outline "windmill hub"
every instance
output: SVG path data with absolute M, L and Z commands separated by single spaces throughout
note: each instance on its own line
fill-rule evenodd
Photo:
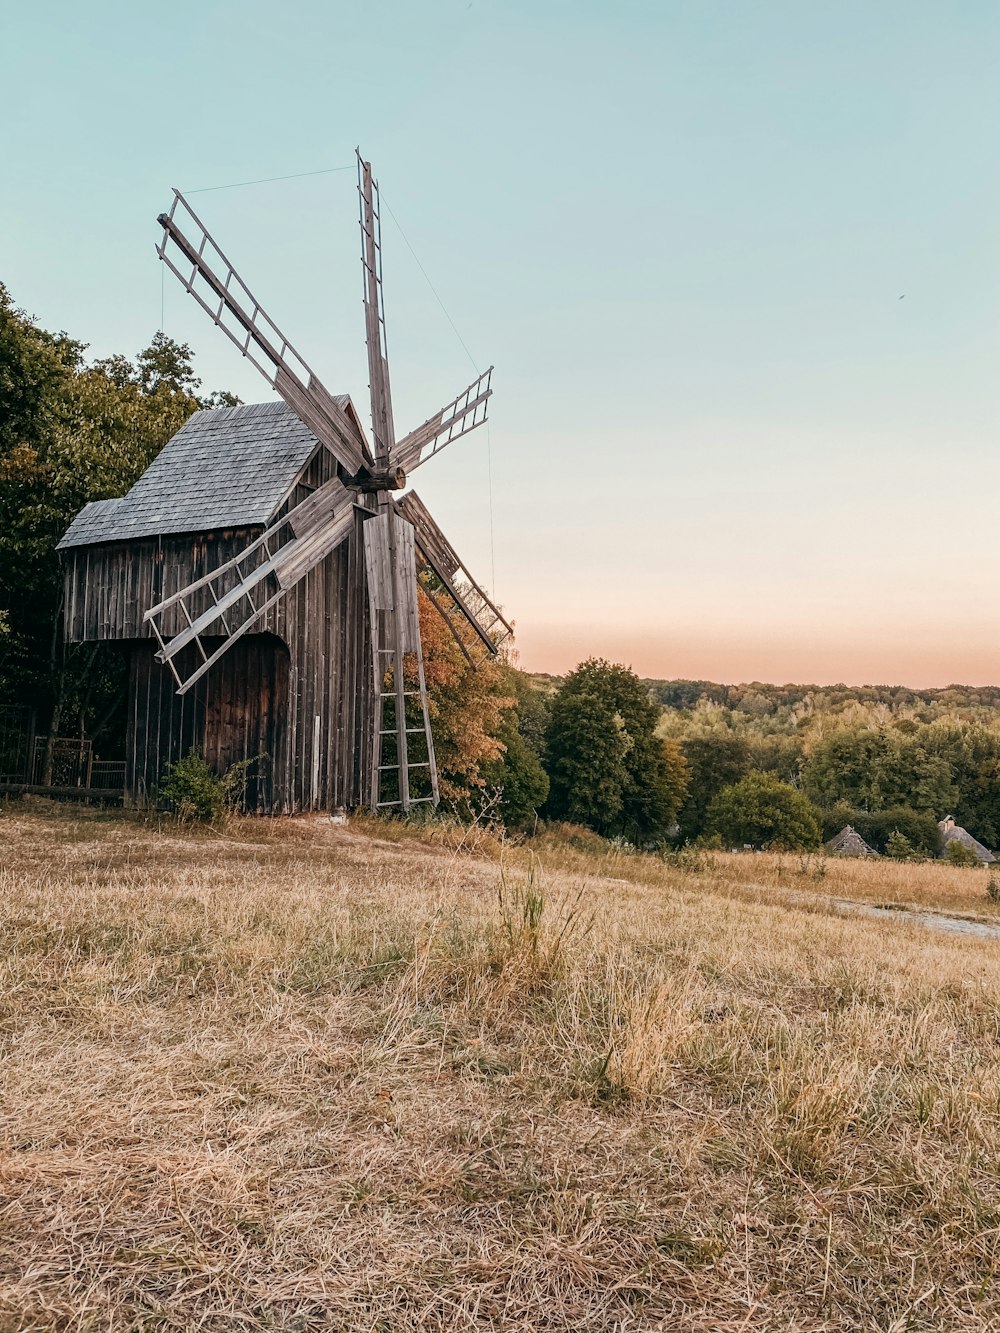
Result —
M 383 491 L 402 490 L 406 485 L 406 473 L 402 467 L 396 467 L 385 470 L 363 469 L 346 484 L 363 493 L 373 493 Z

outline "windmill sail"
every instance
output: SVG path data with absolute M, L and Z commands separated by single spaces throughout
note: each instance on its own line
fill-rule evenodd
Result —
M 324 486 L 267 529 L 235 557 L 147 610 L 144 617 L 159 645 L 157 659 L 169 666 L 181 695 L 189 690 L 242 635 L 259 623 L 281 598 L 346 539 L 354 525 L 354 497 L 336 480 Z M 195 646 L 200 660 L 193 670 L 181 672 L 176 659 L 190 644 Z M 203 639 L 223 635 L 222 644 L 209 650 Z M 179 616 L 182 627 L 171 636 L 165 628 L 170 620 L 176 622 Z
M 493 366 L 482 374 L 461 394 L 399 442 L 395 449 L 394 460 L 409 473 L 454 441 L 486 422 L 488 400 L 492 393 L 491 382 Z
M 361 202 L 362 259 L 364 281 L 364 296 L 375 458 L 378 465 L 386 467 L 393 456 L 395 444 L 387 355 L 382 274 L 382 255 L 380 205 L 377 182 L 373 178 L 370 163 L 363 161 L 358 150 L 358 186 Z
M 176 191 L 170 211 L 158 217 L 164 234 L 156 253 L 203 309 L 279 393 L 315 435 L 353 476 L 372 463 L 371 456 L 357 422 L 327 391 L 297 351 L 263 309 L 180 192 Z M 178 223 L 178 212 L 192 229 L 197 240 L 189 240 Z M 219 276 L 210 259 L 224 276 Z
M 370 609 L 372 665 L 374 677 L 372 731 L 371 805 L 376 809 L 398 806 L 404 813 L 421 801 L 438 802 L 438 783 L 423 664 L 418 609 L 414 528 L 398 512 L 387 490 L 377 494 L 377 514 L 363 525 Z M 394 433 L 387 353 L 381 265 L 381 235 L 378 188 L 368 163 L 357 153 L 366 327 L 376 468 L 384 471 L 400 466 Z M 407 689 L 407 656 L 415 663 L 416 689 Z
M 467 659 L 474 665 L 497 652 L 500 646 L 514 631 L 500 610 L 475 580 L 415 491 L 410 491 L 398 503 L 399 510 L 414 528 L 419 555 L 433 577 L 424 585 L 426 593 L 444 619 Z M 475 637 L 470 640 L 469 628 Z

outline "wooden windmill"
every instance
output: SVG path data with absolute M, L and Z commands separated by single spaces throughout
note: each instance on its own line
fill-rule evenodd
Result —
M 369 164 L 358 155 L 365 313 L 370 382 L 372 445 L 348 397 L 331 395 L 264 310 L 179 191 L 160 221 L 164 232 L 156 252 L 189 293 L 270 383 L 333 461 L 328 479 L 288 506 L 235 555 L 147 607 L 143 620 L 158 644 L 157 660 L 171 669 L 179 696 L 185 694 L 249 631 L 263 623 L 305 576 L 349 539 L 361 519 L 363 541 L 352 577 L 365 593 L 353 601 L 353 617 L 365 622 L 349 626 L 368 769 L 366 803 L 375 808 L 398 807 L 405 811 L 420 801 L 438 802 L 438 781 L 423 665 L 418 610 L 418 577 L 473 667 L 511 633 L 511 626 L 465 567 L 414 491 L 396 499 L 413 470 L 486 420 L 492 366 L 457 397 L 399 441 L 394 428 L 385 334 L 379 192 Z

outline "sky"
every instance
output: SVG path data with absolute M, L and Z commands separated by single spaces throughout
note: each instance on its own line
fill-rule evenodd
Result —
M 88 341 L 93 356 L 139 351 L 158 327 L 192 346 L 203 383 L 260 402 L 272 392 L 155 259 L 156 218 L 180 187 L 265 307 L 327 385 L 368 409 L 354 152 L 359 143 L 381 183 L 388 348 L 397 434 L 405 433 L 495 363 L 490 426 L 457 442 L 412 479 L 458 551 L 514 618 L 523 667 L 561 673 L 591 654 L 621 660 L 648 677 L 937 685 L 1000 681 L 1000 260 L 997 241 L 1000 8 L 993 0 L 842 0 L 837 6 L 804 0 L 370 0 L 352 5 L 315 0 L 174 0 L 174 4 L 37 1 L 5 10 L 0 279 L 40 322 Z

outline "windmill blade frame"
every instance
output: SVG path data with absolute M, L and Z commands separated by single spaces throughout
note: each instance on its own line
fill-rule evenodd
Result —
M 481 374 L 461 393 L 396 444 L 393 461 L 410 473 L 455 441 L 484 424 L 487 419 L 487 403 L 492 394 L 491 380 L 494 366 Z
M 171 209 L 157 218 L 164 232 L 156 253 L 186 290 L 307 425 L 316 437 L 328 447 L 347 472 L 354 476 L 372 466 L 373 459 L 359 424 L 338 404 L 296 349 L 266 312 L 180 191 L 175 190 Z M 197 245 L 187 238 L 176 217 L 179 208 L 188 217 L 200 236 Z M 219 278 L 207 256 L 214 257 L 225 271 L 225 278 Z M 189 275 L 174 260 L 174 250 L 191 266 Z M 197 286 L 199 280 L 218 303 L 210 302 Z
M 381 213 L 378 185 L 372 174 L 371 164 L 361 158 L 360 150 L 356 148 L 361 235 L 362 239 L 363 293 L 366 328 L 374 453 L 377 466 L 387 467 L 394 454 L 395 439 L 389 377 L 382 269 Z
M 414 527 L 418 552 L 439 586 L 428 583 L 423 589 L 445 621 L 470 664 L 475 667 L 488 655 L 495 656 L 503 642 L 513 634 L 513 626 L 475 579 L 415 491 L 410 491 L 395 503 L 402 515 Z M 456 612 L 473 631 L 481 654 L 476 658 L 455 622 Z
M 236 556 L 148 609 L 143 616 L 158 644 L 157 660 L 168 666 L 176 682 L 178 694 L 184 694 L 228 651 L 232 644 L 261 621 L 293 587 L 346 539 L 353 527 L 356 505 L 353 494 L 334 479 L 273 523 Z M 181 674 L 175 660 L 190 644 L 197 648 L 201 661 L 193 671 Z M 165 633 L 164 620 L 172 611 L 179 612 L 184 624 L 176 634 Z M 202 640 L 214 631 L 224 633 L 223 643 L 209 653 Z M 197 602 L 208 600 L 208 606 L 198 612 Z M 255 600 L 254 594 L 263 592 L 263 601 Z

